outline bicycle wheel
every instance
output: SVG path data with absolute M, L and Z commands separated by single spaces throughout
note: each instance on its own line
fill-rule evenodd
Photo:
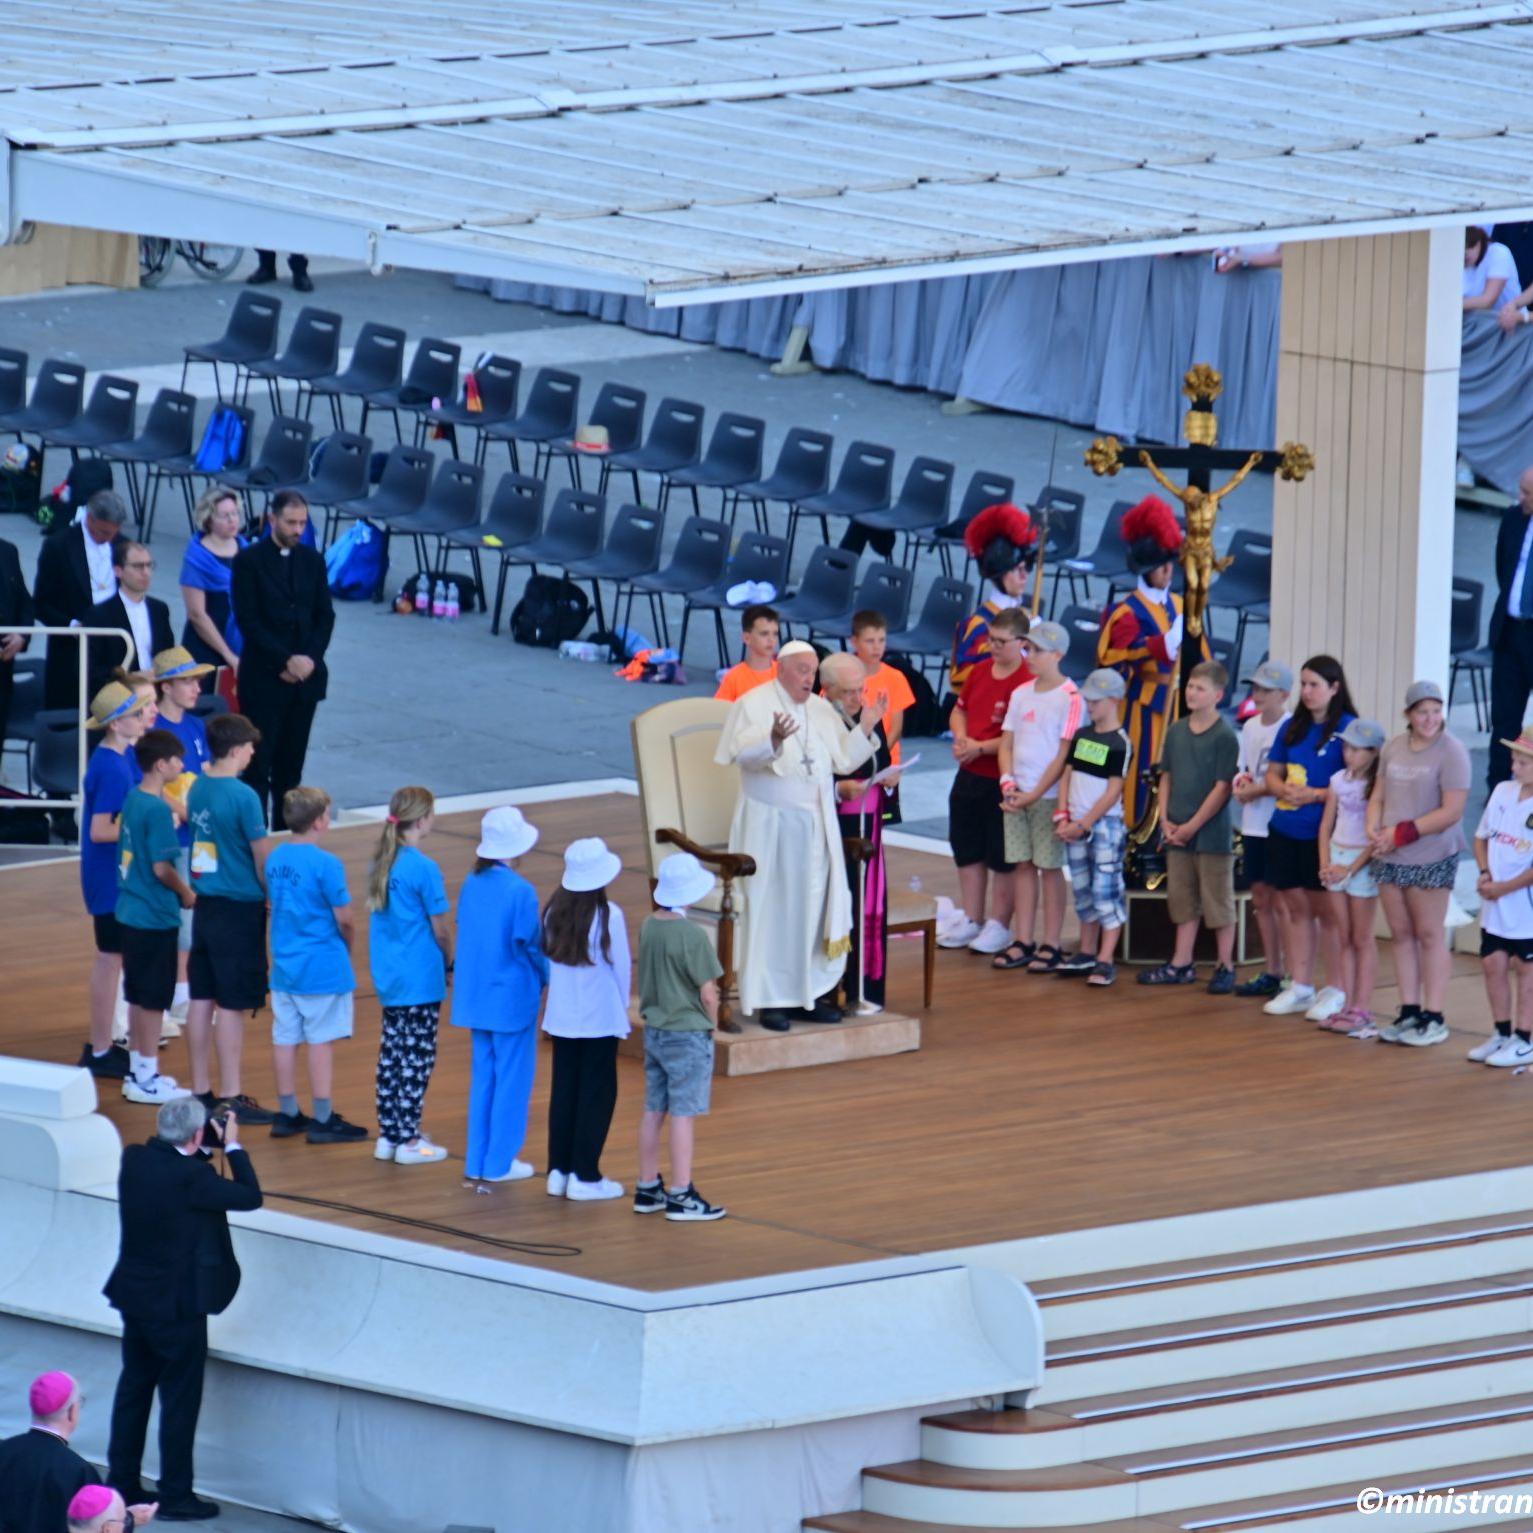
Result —
M 140 236 L 139 241 L 139 274 L 141 287 L 155 287 L 163 280 L 173 263 L 174 253 L 170 239 Z
M 234 271 L 244 256 L 245 248 L 182 240 L 176 240 L 176 250 L 195 275 L 209 281 L 223 280 Z

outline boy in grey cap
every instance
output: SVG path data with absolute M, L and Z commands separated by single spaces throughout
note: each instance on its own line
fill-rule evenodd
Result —
M 1242 838 L 1242 859 L 1265 960 L 1262 972 L 1235 988 L 1238 996 L 1270 1000 L 1281 992 L 1285 966 L 1282 922 L 1277 908 L 1276 892 L 1267 880 L 1267 853 L 1270 824 L 1277 802 L 1266 782 L 1267 766 L 1273 742 L 1290 717 L 1289 699 L 1296 681 L 1291 667 L 1268 659 L 1246 679 L 1259 712 L 1246 719 L 1240 730 L 1239 753 L 1232 791 L 1239 806 L 1238 823 Z
M 1091 672 L 1080 691 L 1091 716 L 1073 736 L 1060 784 L 1059 807 L 1054 814 L 1055 831 L 1064 843 L 1081 933 L 1078 951 L 1059 964 L 1060 975 L 1086 974 L 1088 985 L 1109 986 L 1116 977 L 1114 958 L 1120 932 L 1126 921 L 1124 858 L 1126 827 L 1123 805 L 1125 784 L 1132 764 L 1132 746 L 1119 718 L 1127 688 L 1123 676 L 1106 667 Z

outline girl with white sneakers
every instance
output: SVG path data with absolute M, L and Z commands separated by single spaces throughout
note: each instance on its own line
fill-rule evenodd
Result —
M 617 1099 L 617 1043 L 630 1033 L 631 958 L 625 917 L 606 892 L 621 872 L 621 861 L 599 837 L 578 840 L 565 849 L 562 881 L 543 911 L 543 951 L 549 962 L 548 994 L 542 1026 L 553 1042 L 553 1068 L 549 1115 L 548 1194 L 576 1201 L 607 1200 L 623 1196 L 623 1185 L 601 1175 L 599 1164 Z
M 1371 1007 L 1378 962 L 1375 919 L 1379 891 L 1370 863 L 1373 856 L 1367 831 L 1367 804 L 1376 782 L 1379 753 L 1387 740 L 1383 726 L 1372 720 L 1354 719 L 1342 733 L 1344 768 L 1330 778 L 1328 801 L 1324 809 L 1319 837 L 1322 882 L 1326 886 L 1342 936 L 1341 986 L 1350 1004 L 1319 1024 L 1319 1028 L 1359 1039 L 1374 1039 L 1378 1031 Z

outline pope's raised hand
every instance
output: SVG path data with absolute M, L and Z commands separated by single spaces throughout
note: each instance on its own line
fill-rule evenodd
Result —
M 782 713 L 775 713 L 773 719 L 771 738 L 774 749 L 779 748 L 787 738 L 797 732 L 798 724 L 790 715 Z

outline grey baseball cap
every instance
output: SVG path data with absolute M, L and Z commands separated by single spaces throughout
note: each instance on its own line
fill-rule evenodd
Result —
M 1444 694 L 1440 686 L 1435 682 L 1423 679 L 1412 682 L 1407 689 L 1405 696 L 1405 709 L 1408 711 L 1424 701 L 1444 702 Z
M 1046 620 L 1032 624 L 1025 636 L 1025 643 L 1032 648 L 1049 652 L 1066 653 L 1069 648 L 1069 635 L 1063 626 L 1055 622 Z
M 1385 744 L 1386 733 L 1382 725 L 1372 720 L 1356 718 L 1342 731 L 1341 738 L 1344 743 L 1358 748 L 1379 749 Z
M 1126 682 L 1118 672 L 1107 668 L 1098 668 L 1089 674 L 1082 685 L 1081 693 L 1087 702 L 1102 700 L 1120 700 L 1126 696 Z
M 1291 668 L 1278 662 L 1268 660 L 1259 665 L 1252 674 L 1244 679 L 1245 684 L 1257 688 L 1271 690 L 1279 690 L 1286 694 L 1292 691 L 1295 680 L 1294 674 Z

